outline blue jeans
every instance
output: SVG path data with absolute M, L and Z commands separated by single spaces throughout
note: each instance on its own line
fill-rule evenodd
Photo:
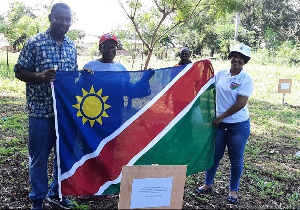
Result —
M 56 152 L 55 147 L 56 139 L 55 124 L 54 117 L 50 118 L 37 118 L 29 117 L 29 141 L 28 145 L 29 153 L 29 171 L 31 190 L 29 197 L 32 201 L 39 199 L 45 199 L 47 195 L 49 187 L 48 184 L 48 179 L 47 168 L 48 160 L 53 147 Z M 53 173 L 53 181 L 50 187 L 49 196 L 58 195 L 58 176 L 56 157 L 55 153 Z
M 229 158 L 231 163 L 230 182 L 230 191 L 238 191 L 240 179 L 243 171 L 243 157 L 246 144 L 250 134 L 250 119 L 242 122 L 234 123 L 225 123 L 221 122 L 217 127 L 215 139 L 216 139 L 215 145 L 215 149 L 214 164 L 210 169 L 206 171 L 205 184 L 211 186 L 213 183 L 214 178 L 221 159 L 223 158 L 226 146 L 227 146 L 228 150 Z

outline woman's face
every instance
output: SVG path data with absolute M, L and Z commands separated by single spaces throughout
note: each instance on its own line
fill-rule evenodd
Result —
M 113 40 L 106 40 L 106 41 L 102 43 L 100 49 L 102 56 L 102 62 L 107 63 L 112 63 L 114 58 L 116 55 L 117 43 Z
M 245 64 L 244 56 L 241 53 L 237 52 L 233 52 L 233 54 L 231 60 L 231 69 L 234 70 L 240 70 L 242 69 L 244 64 Z

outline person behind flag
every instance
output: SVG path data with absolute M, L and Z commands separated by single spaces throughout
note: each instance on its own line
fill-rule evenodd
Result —
M 14 69 L 15 73 L 15 77 L 22 81 L 26 82 L 26 88 L 27 108 L 29 112 L 29 139 L 28 143 L 29 155 L 29 170 L 31 190 L 29 197 L 33 205 L 31 209 L 42 209 L 43 202 L 47 196 L 47 200 L 64 208 L 73 207 L 71 201 L 64 197 L 60 201 L 58 193 L 58 172 L 55 149 L 56 137 L 51 83 L 54 79 L 56 74 L 56 70 L 63 71 L 78 71 L 77 58 L 77 52 L 74 43 L 65 35 L 68 31 L 71 24 L 71 10 L 69 6 L 63 3 L 58 3 L 53 5 L 51 12 L 48 16 L 50 23 L 50 27 L 45 32 L 39 33 L 28 40 L 21 51 L 17 62 Z M 50 154 L 53 147 L 54 147 L 55 156 L 53 164 L 53 180 L 48 191 L 48 184 L 47 165 Z
M 116 57 L 116 52 L 118 44 L 118 42 L 117 38 L 114 34 L 106 33 L 101 36 L 99 42 L 99 50 L 101 54 L 101 58 L 94 60 L 90 61 L 84 65 L 83 69 L 88 69 L 92 71 L 90 72 L 97 71 L 127 71 L 127 70 L 121 63 L 114 61 L 115 55 Z
M 182 109 L 188 105 L 191 100 L 195 97 L 196 91 L 199 85 L 200 81 L 200 75 L 196 75 L 193 77 L 193 81 L 190 81 L 195 83 L 194 87 L 191 88 L 193 89 L 186 90 L 188 89 L 184 89 L 180 86 L 175 86 L 174 91 L 170 92 L 166 95 L 165 101 L 165 105 L 168 106 L 169 100 L 170 95 L 172 95 L 173 109 L 174 115 L 177 116 Z M 185 65 L 192 63 L 193 62 L 189 59 L 191 55 L 191 50 L 187 47 L 183 47 L 180 52 L 180 59 L 179 63 L 174 66 L 178 66 Z M 175 69 L 171 71 L 170 80 L 173 80 L 177 75 L 180 71 L 177 69 Z
M 190 64 L 188 63 L 192 63 L 191 59 L 190 61 L 191 52 L 189 48 L 187 47 L 183 47 L 181 50 L 179 55 L 180 59 L 179 63 L 175 66 Z
M 116 55 L 116 51 L 118 47 L 118 40 L 115 35 L 110 33 L 106 33 L 101 36 L 99 42 L 99 50 L 101 54 L 101 58 L 94 60 L 90 61 L 84 65 L 83 69 L 87 71 L 92 74 L 97 71 L 104 72 L 123 72 L 114 75 L 114 77 L 110 81 L 111 85 L 115 86 L 117 91 L 124 94 L 119 94 L 118 99 L 115 99 L 117 108 L 118 111 L 114 112 L 115 117 L 109 117 L 114 120 L 110 122 L 109 130 L 115 130 L 121 126 L 123 121 L 123 114 L 122 116 L 124 105 L 124 96 L 128 96 L 128 104 L 127 109 L 131 109 L 132 98 L 141 98 L 150 95 L 151 91 L 149 81 L 151 79 L 155 72 L 153 69 L 149 69 L 144 72 L 141 79 L 135 83 L 130 83 L 130 75 L 128 71 L 121 63 L 114 61 Z M 109 194 L 106 198 L 111 198 L 115 196 L 113 194 Z M 84 195 L 83 197 L 89 197 Z
M 238 199 L 237 193 L 238 191 L 240 179 L 243 171 L 243 156 L 246 144 L 250 134 L 250 129 L 249 112 L 246 105 L 249 97 L 253 90 L 253 82 L 250 76 L 244 71 L 244 65 L 251 59 L 251 51 L 250 47 L 241 43 L 235 45 L 229 54 L 228 58 L 231 59 L 231 68 L 229 69 L 219 71 L 215 76 L 216 92 L 216 117 L 213 122 L 216 128 L 214 165 L 210 169 L 206 171 L 205 181 L 204 185 L 195 189 L 196 193 L 203 194 L 211 193 L 213 181 L 220 161 L 223 157 L 226 146 L 227 145 L 229 157 L 231 164 L 229 195 L 227 199 L 229 203 L 236 203 Z

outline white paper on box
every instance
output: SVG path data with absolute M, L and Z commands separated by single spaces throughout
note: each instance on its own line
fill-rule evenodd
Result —
M 173 181 L 173 177 L 166 177 L 162 178 L 151 178 L 137 179 L 133 179 L 132 186 L 131 202 L 130 207 L 132 209 L 136 208 L 140 208 L 159 207 L 170 206 L 171 200 L 172 185 Z

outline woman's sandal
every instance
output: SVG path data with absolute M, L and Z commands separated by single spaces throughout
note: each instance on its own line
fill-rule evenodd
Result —
M 238 199 L 237 197 L 232 196 L 228 196 L 228 199 L 227 199 L 229 203 L 233 204 L 237 203 Z
M 203 188 L 197 187 L 195 190 L 196 193 L 201 194 L 208 194 L 212 192 L 212 187 L 209 188 L 205 190 Z

